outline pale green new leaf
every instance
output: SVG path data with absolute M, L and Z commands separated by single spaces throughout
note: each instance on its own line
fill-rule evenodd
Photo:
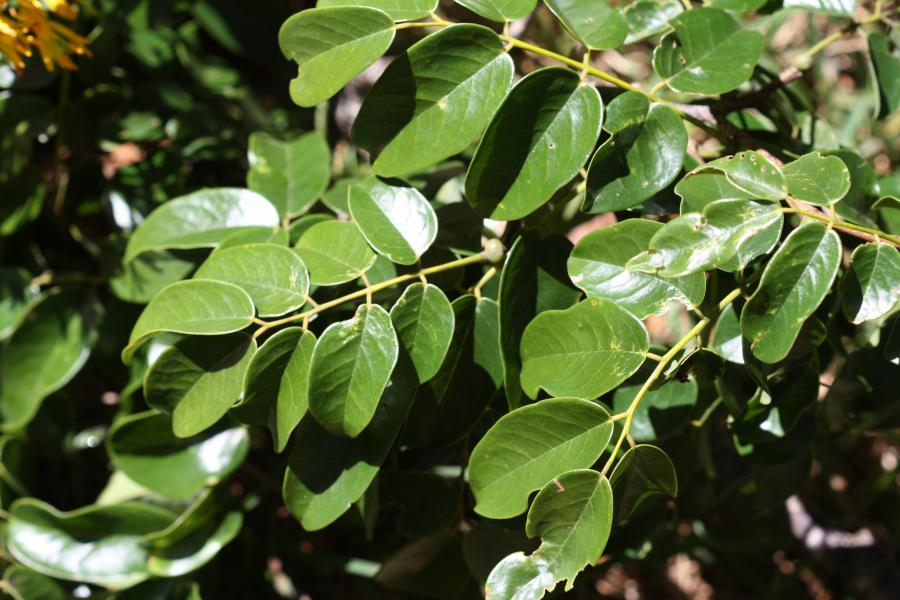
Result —
M 309 275 L 303 262 L 296 252 L 284 246 L 264 244 L 249 244 L 217 250 L 197 270 L 192 278 L 221 281 L 237 285 L 249 295 L 260 317 L 279 316 L 305 305 L 309 288 Z
M 334 435 L 345 435 L 355 439 L 371 421 L 398 357 L 399 344 L 389 314 L 380 305 L 361 305 L 352 319 L 330 325 L 322 334 L 315 346 L 311 361 L 309 384 L 309 411 L 323 427 Z
M 856 324 L 875 319 L 890 312 L 900 300 L 900 253 L 895 247 L 882 243 L 873 243 L 859 246 L 852 253 L 850 267 L 844 275 L 839 285 L 839 289 L 844 311 L 850 321 Z
M 649 243 L 649 249 L 629 260 L 627 266 L 628 270 L 657 274 L 664 277 L 682 277 L 728 264 L 735 268 L 742 268 L 755 258 L 769 251 L 778 241 L 784 218 L 779 206 L 771 203 L 746 200 L 719 200 L 707 205 L 701 213 L 688 213 L 667 223 L 654 234 Z
M 655 274 L 633 271 L 626 268 L 628 261 L 642 252 L 649 246 L 651 238 L 662 228 L 664 224 L 644 219 L 629 219 L 592 232 L 578 241 L 571 253 L 567 263 L 568 273 L 574 284 L 583 290 L 587 296 L 608 299 L 625 308 L 640 318 L 663 313 L 668 303 L 674 300 L 682 302 L 689 308 L 699 305 L 705 295 L 706 284 L 704 276 L 700 273 L 678 278 L 665 278 Z
M 509 220 L 524 217 L 548 201 L 555 192 L 577 175 L 592 151 L 599 135 L 602 116 L 602 101 L 596 89 L 580 80 L 577 73 L 568 69 L 552 67 L 532 72 L 515 86 L 495 114 L 470 164 L 465 181 L 466 197 L 477 214 L 497 220 Z
M 315 531 L 328 526 L 348 510 L 353 502 L 361 498 L 375 477 L 398 433 L 412 401 L 415 388 L 399 388 L 391 384 L 385 389 L 372 420 L 359 436 L 354 439 L 330 434 L 311 419 L 304 420 L 298 429 L 295 444 L 292 449 L 283 481 L 283 493 L 285 504 L 306 531 Z
M 677 496 L 678 489 L 677 478 L 674 465 L 668 455 L 656 446 L 641 444 L 629 449 L 620 459 L 610 477 L 610 481 L 613 490 L 615 519 L 618 521 L 627 519 L 649 498 L 655 495 Z
M 326 189 L 331 175 L 331 153 L 326 141 L 319 132 L 311 132 L 287 141 L 281 141 L 263 133 L 257 132 L 250 135 L 248 143 L 248 160 L 250 168 L 247 175 L 247 184 L 249 188 L 261 194 L 275 206 L 282 217 L 299 215 L 305 212 Z
M 525 330 L 521 345 L 522 368 L 521 379 L 523 390 L 532 398 L 537 397 L 538 391 L 543 389 L 553 396 L 573 396 L 585 398 L 595 398 L 615 387 L 634 373 L 643 362 L 649 347 L 648 333 L 641 322 L 625 309 L 606 299 L 588 299 L 568 309 L 546 311 L 534 318 Z
M 290 94 L 293 101 L 300 106 L 314 106 L 336 94 L 354 77 L 373 63 L 386 52 L 394 38 L 394 23 L 392 18 L 380 10 L 365 7 L 354 6 L 350 7 L 333 7 L 304 10 L 293 15 L 285 21 L 278 33 L 278 39 L 281 50 L 285 57 L 297 63 L 299 67 L 298 76 L 290 82 Z
M 435 240 L 438 227 L 437 216 L 426 199 L 418 190 L 399 181 L 384 181 L 373 176 L 349 187 L 349 212 L 364 236 L 375 250 L 395 263 L 407 265 L 414 265 Z
M 511 21 L 523 18 L 529 15 L 535 8 L 536 0 L 454 0 L 459 4 L 467 8 L 473 12 L 487 19 L 499 22 Z
M 296 245 L 295 249 L 309 270 L 310 282 L 315 285 L 334 285 L 351 281 L 359 277 L 375 264 L 377 256 L 371 249 L 357 227 L 351 222 L 332 220 L 326 220 L 314 224 L 301 235 Z
M 513 74 L 512 60 L 503 50 L 503 41 L 492 31 L 479 25 L 461 24 L 448 27 L 419 41 L 394 60 L 370 91 L 363 104 L 353 128 L 353 141 L 377 157 L 373 164 L 374 173 L 386 177 L 395 177 L 422 170 L 465 149 L 483 130 L 507 93 Z
M 268 427 L 273 439 L 273 446 L 276 452 L 282 452 L 286 446 L 294 429 L 308 410 L 308 387 L 310 364 L 316 340 L 315 335 L 296 326 L 278 332 L 268 339 L 253 356 L 247 368 L 244 384 L 244 395 L 242 401 L 231 410 L 232 414 L 241 421 L 255 425 Z
M 628 24 L 622 12 L 606 3 L 593 0 L 544 0 L 545 4 L 557 17 L 572 35 L 588 48 L 596 50 L 600 50 L 616 48 L 624 42 L 628 32 Z
M 251 359 L 256 350 L 256 341 L 242 333 L 228 336 L 200 336 L 183 338 L 162 353 L 147 372 L 144 383 L 144 393 L 148 405 L 161 411 L 172 414 L 173 433 L 181 438 L 191 437 L 206 430 L 222 418 L 231 406 L 238 401 L 242 393 L 244 376 Z
M 837 202 L 847 194 L 851 186 L 849 170 L 840 158 L 836 156 L 823 156 L 818 152 L 813 152 L 800 157 L 784 166 L 782 170 L 786 180 L 789 194 L 795 198 L 819 206 L 829 206 Z
M 387 14 L 395 21 L 408 21 L 423 18 L 436 9 L 439 0 L 318 0 L 316 7 L 321 8 L 343 6 L 364 6 L 380 10 Z
M 231 233 L 245 227 L 276 227 L 280 222 L 277 210 L 266 198 L 251 190 L 238 188 L 209 188 L 170 200 L 152 212 L 132 233 L 127 245 L 124 260 L 129 262 L 144 251 L 174 248 L 178 249 L 214 247 Z
M 217 335 L 239 331 L 250 325 L 254 316 L 253 302 L 247 293 L 235 284 L 205 280 L 188 280 L 169 285 L 156 295 L 145 308 L 132 329 L 128 344 L 122 352 L 122 362 L 129 364 L 137 348 L 151 337 L 160 333 L 169 332 L 193 335 Z
M 455 321 L 454 311 L 449 300 L 441 289 L 431 284 L 414 283 L 407 288 L 391 309 L 390 316 L 399 340 L 399 353 L 397 366 L 394 372 L 395 381 L 405 384 L 425 383 L 435 375 L 443 362 L 449 348 L 453 336 Z
M 658 74 L 666 81 L 669 87 L 676 91 L 710 95 L 722 94 L 736 88 L 750 77 L 763 49 L 764 37 L 758 32 L 743 30 L 735 20 L 725 12 L 716 8 L 700 7 L 681 13 L 669 22 L 675 31 L 663 37 L 653 54 L 653 65 Z
M 6 343 L 0 353 L 0 428 L 8 431 L 22 427 L 32 420 L 39 409 L 44 398 L 70 381 L 84 366 L 97 339 L 101 308 L 96 300 L 77 288 L 50 291 L 34 304 L 24 321 Z
M 245 429 L 238 427 L 217 427 L 192 438 L 177 438 L 172 432 L 172 420 L 168 415 L 151 412 L 144 412 L 128 416 L 116 422 L 110 430 L 106 439 L 107 451 L 114 466 L 125 474 L 133 481 L 164 496 L 179 500 L 188 499 L 207 486 L 214 485 L 226 477 L 242 463 L 249 449 L 249 435 Z
M 11 554 L 24 565 L 51 577 L 103 586 L 114 590 L 130 587 L 150 577 L 147 567 L 148 553 L 142 542 L 145 535 L 164 529 L 176 516 L 167 509 L 151 505 L 132 502 L 106 506 L 91 505 L 71 512 L 61 512 L 36 499 L 26 498 L 15 502 L 10 509 L 6 530 L 6 544 Z
M 606 477 L 593 470 L 575 470 L 564 473 L 545 485 L 535 498 L 526 520 L 526 532 L 529 537 L 540 536 L 541 546 L 529 557 L 520 552 L 509 555 L 494 567 L 488 578 L 485 591 L 487 596 L 493 600 L 538 600 L 555 587 L 557 582 L 566 580 L 565 591 L 571 590 L 576 576 L 585 567 L 597 561 L 607 543 L 612 526 L 613 508 L 613 493 Z
M 589 165 L 584 210 L 593 213 L 621 210 L 636 207 L 669 185 L 680 172 L 688 138 L 684 124 L 672 109 L 661 104 L 650 105 L 646 98 L 635 92 L 626 92 L 610 102 L 604 127 L 613 135 L 596 152 Z
M 508 519 L 526 511 L 530 493 L 541 488 L 554 477 L 573 468 L 587 468 L 595 462 L 606 447 L 613 433 L 613 424 L 606 409 L 598 403 L 576 398 L 550 398 L 513 410 L 502 417 L 491 427 L 474 448 L 469 460 L 469 483 L 476 500 L 475 512 L 492 519 Z
M 819 222 L 803 224 L 791 233 L 766 266 L 757 290 L 743 308 L 741 316 L 741 328 L 744 336 L 749 342 L 753 354 L 763 362 L 774 363 L 784 358 L 790 350 L 804 322 L 815 310 L 827 294 L 839 268 L 841 256 L 841 244 L 837 233 Z

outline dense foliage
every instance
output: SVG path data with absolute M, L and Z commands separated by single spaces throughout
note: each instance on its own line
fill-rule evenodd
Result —
M 900 588 L 895 549 L 900 538 L 900 439 L 900 39 L 896 3 L 855 4 L 853 0 L 644 0 L 455 0 L 321 0 L 314 9 L 277 2 L 98 1 L 82 4 L 0 1 L 2 155 L 0 159 L 0 499 L 4 570 L 0 588 L 15 598 L 437 598 L 646 597 L 889 598 Z

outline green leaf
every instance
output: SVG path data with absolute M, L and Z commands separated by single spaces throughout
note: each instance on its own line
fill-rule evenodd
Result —
M 38 296 L 39 288 L 31 284 L 31 276 L 23 269 L 4 267 L 0 267 L 0 340 L 8 339 L 26 316 L 29 305 Z
M 579 240 L 572 252 L 567 264 L 569 275 L 574 283 L 589 297 L 605 298 L 628 310 L 640 318 L 664 313 L 668 303 L 674 300 L 682 302 L 689 308 L 699 305 L 705 296 L 706 283 L 703 274 L 698 273 L 685 277 L 670 279 L 651 274 L 626 269 L 626 263 L 646 249 L 655 233 L 662 229 L 663 224 L 643 219 L 628 219 L 612 226 L 596 230 Z
M 724 174 L 728 182 L 737 189 L 744 192 L 754 199 L 778 201 L 784 198 L 788 192 L 787 180 L 781 170 L 762 154 L 754 151 L 745 151 L 733 156 L 729 156 L 718 159 L 697 167 L 689 176 L 711 170 L 719 171 Z
M 522 368 L 521 379 L 523 390 L 533 399 L 541 388 L 553 396 L 575 396 L 585 398 L 595 398 L 615 387 L 634 373 L 643 362 L 649 347 L 649 337 L 641 322 L 623 308 L 610 301 L 602 299 L 588 299 L 566 310 L 547 311 L 534 318 L 525 330 L 521 345 Z
M 484 27 L 470 24 L 462 24 L 448 27 L 419 41 L 394 60 L 370 91 L 363 104 L 353 128 L 353 142 L 377 156 L 372 166 L 376 174 L 386 177 L 395 177 L 422 170 L 465 149 L 483 130 L 507 93 L 513 74 L 512 60 L 503 50 L 503 43 L 494 32 Z
M 523 18 L 529 15 L 535 8 L 536 0 L 454 0 L 459 4 L 487 19 L 499 22 L 511 21 Z
M 845 314 L 850 321 L 857 324 L 879 318 L 892 310 L 900 300 L 900 253 L 895 247 L 881 243 L 871 243 L 858 246 L 852 253 L 850 267 L 843 276 L 839 286 L 839 290 Z
M 555 587 L 558 581 L 566 580 L 565 591 L 571 590 L 576 576 L 585 566 L 594 564 L 602 554 L 611 531 L 613 512 L 613 496 L 609 481 L 597 472 L 590 470 L 574 470 L 563 474 L 545 485 L 537 495 L 529 511 L 526 523 L 526 532 L 529 537 L 539 536 L 542 544 L 533 554 L 526 556 L 520 552 L 509 555 L 494 568 L 488 578 L 485 593 L 491 600 L 538 600 Z
M 322 529 L 336 520 L 350 508 L 351 504 L 362 496 L 376 475 L 398 433 L 410 406 L 414 389 L 390 385 L 385 389 L 372 420 L 356 439 L 331 435 L 311 419 L 305 419 L 299 426 L 284 478 L 283 493 L 286 506 L 308 532 Z
M 499 220 L 509 220 L 524 217 L 548 201 L 554 193 L 576 176 L 593 149 L 599 135 L 602 116 L 602 102 L 596 88 L 581 81 L 577 74 L 569 69 L 553 67 L 537 70 L 523 78 L 512 90 L 491 120 L 468 169 L 465 185 L 467 199 L 477 214 Z
M 895 45 L 891 46 L 891 39 L 879 32 L 872 31 L 867 36 L 869 53 L 874 71 L 880 99 L 880 117 L 886 116 L 900 107 L 900 51 Z
M 438 226 L 437 218 L 431 206 L 419 191 L 398 181 L 386 182 L 372 176 L 349 188 L 349 212 L 365 238 L 374 249 L 395 263 L 407 265 L 414 265 L 435 240 Z
M 295 14 L 286 20 L 279 30 L 278 39 L 281 50 L 285 57 L 297 63 L 299 68 L 298 76 L 290 82 L 290 98 L 300 106 L 311 107 L 331 97 L 339 91 L 354 77 L 381 57 L 389 48 L 394 37 L 394 23 L 390 16 L 378 9 L 354 6 L 307 9 Z
M 116 270 L 109 280 L 110 289 L 118 298 L 127 302 L 146 304 L 165 287 L 189 276 L 206 257 L 207 251 L 203 249 L 197 250 L 151 250 L 142 252 L 129 262 L 118 263 Z M 252 228 L 248 231 L 257 231 L 259 228 Z
M 731 266 L 732 270 L 741 269 L 757 257 L 770 251 L 778 241 L 784 218 L 779 206 L 773 203 L 744 200 L 719 200 L 707 205 L 701 213 L 688 213 L 667 223 L 654 234 L 649 243 L 649 249 L 629 260 L 626 266 L 630 270 L 657 274 L 664 277 L 683 277 L 721 266 Z
M 56 581 L 38 572 L 16 564 L 9 566 L 3 573 L 3 579 L 6 585 L 5 592 L 15 600 L 66 600 L 71 597 Z
M 745 12 L 757 10 L 766 4 L 766 0 L 711 0 L 707 5 L 711 7 L 734 12 Z
M 364 6 L 380 10 L 389 15 L 396 22 L 416 20 L 427 16 L 438 6 L 438 0 L 318 0 L 316 7 L 321 8 L 343 6 Z
M 0 353 L 0 414 L 3 430 L 9 431 L 23 427 L 33 419 L 45 397 L 66 385 L 84 366 L 98 337 L 98 321 L 102 315 L 101 308 L 94 298 L 76 288 L 48 292 L 31 309 L 23 323 L 8 340 Z
M 674 432 L 684 425 L 690 417 L 698 396 L 698 385 L 692 378 L 682 382 L 676 379 L 649 391 L 645 394 L 634 413 L 629 434 L 637 441 L 653 441 L 664 437 Z M 612 400 L 612 409 L 616 414 L 627 410 L 641 388 L 642 384 L 617 387 Z
M 250 189 L 259 193 L 266 198 L 277 208 L 279 215 L 291 217 L 304 213 L 327 188 L 331 174 L 331 154 L 327 143 L 319 132 L 311 132 L 288 141 L 281 141 L 262 133 L 257 132 L 250 135 L 248 145 L 248 160 L 250 167 L 247 176 L 247 184 Z
M 783 5 L 784 9 L 795 8 L 836 16 L 845 17 L 852 17 L 855 11 L 856 4 L 856 0 L 784 0 Z
M 147 566 L 149 572 L 156 577 L 179 577 L 198 569 L 213 559 L 223 547 L 233 540 L 240 531 L 243 523 L 243 514 L 237 510 L 226 511 L 227 493 L 220 488 L 208 492 L 201 496 L 190 506 L 166 529 L 145 537 L 145 543 L 150 549 Z
M 574 398 L 551 398 L 513 410 L 502 417 L 491 427 L 474 448 L 469 460 L 469 483 L 476 500 L 475 511 L 489 519 L 504 519 L 514 517 L 526 511 L 530 492 L 540 489 L 554 477 L 570 469 L 589 467 L 597 460 L 609 442 L 613 431 L 613 424 L 606 409 L 595 402 Z
M 322 334 L 315 346 L 311 360 L 309 384 L 309 411 L 326 430 L 336 435 L 343 434 L 355 439 L 372 419 L 398 357 L 399 344 L 389 314 L 380 305 L 361 305 L 352 319 L 330 325 Z
M 743 351 L 743 337 L 741 331 L 739 318 L 733 306 L 729 304 L 720 314 L 716 322 L 714 336 L 710 349 L 718 355 L 731 362 L 738 364 L 744 364 Z
M 482 297 L 477 300 L 473 336 L 473 360 L 488 373 L 497 389 L 503 386 L 503 360 L 499 341 L 500 337 L 499 308 L 497 302 L 489 298 Z
M 596 152 L 589 165 L 584 210 L 593 214 L 636 207 L 672 183 L 680 171 L 688 139 L 684 124 L 672 109 L 662 104 L 650 105 L 645 97 L 635 92 L 626 92 L 609 103 L 605 128 L 613 135 Z
M 665 31 L 668 27 L 668 21 L 683 11 L 681 3 L 674 0 L 639 0 L 630 4 L 623 9 L 623 14 L 627 22 L 629 32 L 625 40 L 625 44 L 631 44 Z
M 570 33 L 588 49 L 600 50 L 616 48 L 624 42 L 628 32 L 628 23 L 622 13 L 605 3 L 598 3 L 591 0 L 543 0 L 547 6 L 563 24 Z
M 110 430 L 106 439 L 106 447 L 113 465 L 135 482 L 146 488 L 173 499 L 186 500 L 208 486 L 214 485 L 226 477 L 242 463 L 249 449 L 249 437 L 245 429 L 220 427 L 208 430 L 197 436 L 189 438 L 176 438 L 172 431 L 172 421 L 169 416 L 152 412 L 144 412 L 128 416 L 116 422 Z
M 153 298 L 140 315 L 132 330 L 128 344 L 122 352 L 122 361 L 129 365 L 137 348 L 150 338 L 160 333 L 169 332 L 193 335 L 217 335 L 239 331 L 250 325 L 254 316 L 254 307 L 251 299 L 243 289 L 231 283 L 203 280 L 188 280 L 169 285 Z
M 239 400 L 243 387 L 244 376 L 251 359 L 256 350 L 256 341 L 242 333 L 228 336 L 218 336 L 186 337 L 164 351 L 153 364 L 146 374 L 144 388 L 146 401 L 151 407 L 172 414 L 173 433 L 180 438 L 191 437 L 209 428 L 222 418 L 231 406 Z
M 394 379 L 400 383 L 413 385 L 427 382 L 437 373 L 448 351 L 453 335 L 455 320 L 453 309 L 445 294 L 436 285 L 415 283 L 407 287 L 390 311 L 390 316 L 399 341 L 399 354 L 397 366 L 394 372 Z
M 228 248 L 251 244 L 274 244 L 280 246 L 289 246 L 289 232 L 280 227 L 254 227 L 252 228 L 247 228 L 234 232 L 223 239 L 214 251 L 220 251 Z
M 115 589 L 124 589 L 147 579 L 150 575 L 147 570 L 148 553 L 142 544 L 143 536 L 167 527 L 175 516 L 165 508 L 132 502 L 106 506 L 91 505 L 71 512 L 61 512 L 36 499 L 26 498 L 15 502 L 11 508 L 6 531 L 6 540 L 9 551 L 19 561 L 26 566 L 51 577 L 93 584 Z
M 671 20 L 670 24 L 675 31 L 662 38 L 653 55 L 653 65 L 656 71 L 669 87 L 676 91 L 709 95 L 723 94 L 736 88 L 750 77 L 763 49 L 764 37 L 757 32 L 743 30 L 735 20 L 725 12 L 716 8 L 700 7 L 682 13 Z
M 278 332 L 266 341 L 252 357 L 245 376 L 243 400 L 232 409 L 232 414 L 237 418 L 250 424 L 267 427 L 271 433 L 275 451 L 280 453 L 284 450 L 294 429 L 308 410 L 308 384 L 311 359 L 316 340 L 313 334 L 298 327 L 291 327 Z
M 677 496 L 678 487 L 675 469 L 671 460 L 665 452 L 656 446 L 642 444 L 629 449 L 620 459 L 610 477 L 613 493 L 616 521 L 627 519 L 635 513 L 643 502 L 655 495 Z
M 753 195 L 732 185 L 724 173 L 711 170 L 690 173 L 679 181 L 674 188 L 677 195 L 681 197 L 680 211 L 682 214 L 692 212 L 701 212 L 706 205 L 719 200 L 753 199 Z
M 837 202 L 846 195 L 850 188 L 850 176 L 848 168 L 838 156 L 823 156 L 818 152 L 812 152 L 801 157 L 784 166 L 782 170 L 786 180 L 789 194 L 798 199 L 819 206 L 829 206 Z
M 256 307 L 258 314 L 263 317 L 279 316 L 305 305 L 309 288 L 309 275 L 303 262 L 297 254 L 289 248 L 272 244 L 247 244 L 215 251 L 200 267 L 192 278 L 220 281 L 235 284 L 247 293 Z
M 837 233 L 819 222 L 804 224 L 792 232 L 766 266 L 757 290 L 744 307 L 741 316 L 741 328 L 754 355 L 765 363 L 774 363 L 784 358 L 790 350 L 804 322 L 815 310 L 828 292 L 839 268 L 841 256 L 841 244 Z
M 352 223 L 344 221 L 328 220 L 314 224 L 302 234 L 295 247 L 309 271 L 311 283 L 315 285 L 334 285 L 351 281 L 359 277 L 375 264 L 376 257 L 357 227 Z
M 522 394 L 521 372 L 522 364 L 520 349 L 523 334 L 536 313 L 536 304 L 538 279 L 537 275 L 540 252 L 540 237 L 535 231 L 526 231 L 513 244 L 506 256 L 500 275 L 498 298 L 499 332 L 499 340 L 503 371 L 504 389 L 509 408 L 513 409 L 519 406 Z
M 212 188 L 202 190 L 170 200 L 152 212 L 134 231 L 128 241 L 124 261 L 131 261 L 142 252 L 151 250 L 213 247 L 234 231 L 248 227 L 274 227 L 279 225 L 278 212 L 272 204 L 262 196 L 250 190 L 238 188 Z

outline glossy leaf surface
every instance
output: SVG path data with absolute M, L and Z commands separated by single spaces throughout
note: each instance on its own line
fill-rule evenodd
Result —
M 282 141 L 261 133 L 251 134 L 248 144 L 248 160 L 250 167 L 247 177 L 247 184 L 250 189 L 259 193 L 273 204 L 281 216 L 295 216 L 304 213 L 326 189 L 331 176 L 330 149 L 322 136 L 315 131 L 287 141 Z
M 310 282 L 315 285 L 335 285 L 356 279 L 366 272 L 375 263 L 376 257 L 355 225 L 346 221 L 328 220 L 314 224 L 302 234 L 295 248 L 309 270 Z
M 859 323 L 877 318 L 889 312 L 900 300 L 900 253 L 895 247 L 882 243 L 861 245 L 855 248 L 851 256 L 850 268 L 845 273 L 840 283 L 839 289 L 845 314 L 854 323 Z
M 415 283 L 407 287 L 389 313 L 399 341 L 399 352 L 397 365 L 393 376 L 396 381 L 406 384 L 424 383 L 435 375 L 443 362 L 451 343 L 455 322 L 455 315 L 450 302 L 440 288 L 430 284 Z

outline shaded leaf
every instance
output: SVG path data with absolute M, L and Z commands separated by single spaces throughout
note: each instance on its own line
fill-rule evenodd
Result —
M 205 280 L 188 280 L 169 285 L 154 297 L 143 311 L 132 329 L 128 344 L 122 352 L 122 362 L 129 364 L 137 348 L 150 338 L 160 333 L 169 332 L 193 335 L 217 335 L 239 331 L 250 325 L 254 315 L 254 307 L 251 299 L 243 289 L 231 283 Z
M 209 428 L 222 418 L 231 406 L 237 402 L 242 393 L 244 376 L 251 359 L 256 350 L 256 341 L 242 333 L 228 336 L 187 337 L 177 342 L 162 353 L 147 372 L 144 383 L 144 392 L 147 403 L 152 407 L 172 415 L 173 432 L 177 437 L 184 438 L 193 436 Z
M 522 18 L 528 16 L 535 8 L 536 0 L 454 0 L 459 4 L 465 7 L 479 15 L 488 19 L 499 22 L 510 21 Z
M 25 318 L 30 303 L 38 296 L 39 288 L 31 284 L 31 276 L 23 269 L 7 267 L 0 267 L 0 341 L 8 338 Z
M 741 328 L 754 355 L 764 362 L 771 363 L 779 361 L 788 354 L 804 322 L 816 309 L 830 289 L 840 264 L 841 246 L 837 233 L 820 223 L 805 223 L 792 232 L 766 266 L 757 290 L 743 308 L 741 319 Z
M 677 477 L 673 463 L 666 453 L 656 446 L 641 444 L 629 449 L 620 459 L 610 477 L 613 493 L 616 521 L 624 520 L 633 515 L 648 498 L 657 495 L 676 496 L 678 491 Z
M 209 188 L 170 200 L 152 212 L 134 231 L 128 241 L 124 261 L 130 261 L 144 251 L 174 248 L 183 249 L 215 246 L 231 233 L 244 227 L 276 227 L 279 223 L 278 213 L 274 206 L 262 196 L 250 190 L 238 188 Z
M 292 250 L 284 246 L 264 244 L 249 244 L 217 250 L 203 263 L 194 275 L 194 279 L 207 279 L 236 284 L 249 295 L 261 317 L 279 316 L 305 305 L 309 288 L 309 275 L 301 258 Z
M 694 380 L 680 381 L 676 379 L 647 392 L 635 410 L 629 434 L 637 441 L 653 441 L 664 437 L 676 431 L 689 420 L 698 397 L 698 385 Z M 616 389 L 612 401 L 612 410 L 618 414 L 627 410 L 643 384 L 621 386 Z
M 257 132 L 250 135 L 248 143 L 248 161 L 250 166 L 247 176 L 247 184 L 250 189 L 259 193 L 274 205 L 282 217 L 299 215 L 307 211 L 319 196 L 325 191 L 331 176 L 331 153 L 326 141 L 319 132 L 311 132 L 288 141 L 281 141 L 262 133 Z
M 523 217 L 547 202 L 555 192 L 577 175 L 593 149 L 599 135 L 602 116 L 602 102 L 596 89 L 580 80 L 576 73 L 568 69 L 551 67 L 530 73 L 515 86 L 494 115 L 469 166 L 465 184 L 467 199 L 477 214 L 499 220 L 509 220 Z
M 463 150 L 479 135 L 506 94 L 513 75 L 512 59 L 503 51 L 503 43 L 493 31 L 478 25 L 462 24 L 448 27 L 419 41 L 394 60 L 367 95 L 353 128 L 353 141 L 377 156 L 373 164 L 374 173 L 386 177 L 393 177 L 419 171 Z
M 437 218 L 429 203 L 419 191 L 398 181 L 386 182 L 372 176 L 349 188 L 349 211 L 364 237 L 376 251 L 398 264 L 413 265 L 435 240 L 438 226 Z
M 336 435 L 358 436 L 371 420 L 397 360 L 399 345 L 389 314 L 380 305 L 361 305 L 352 319 L 330 325 L 322 334 L 315 346 L 311 360 L 309 384 L 309 411 L 326 430 Z
M 534 318 L 525 330 L 521 345 L 522 367 L 521 379 L 524 392 L 534 399 L 541 388 L 555 396 L 571 396 L 594 398 L 612 389 L 633 374 L 643 362 L 649 346 L 647 330 L 632 314 L 612 302 L 602 299 L 588 299 L 566 310 L 547 311 Z
M 643 219 L 628 219 L 612 226 L 596 230 L 579 240 L 568 259 L 568 273 L 574 283 L 589 297 L 605 298 L 625 308 L 640 318 L 665 312 L 667 304 L 676 299 L 690 308 L 699 305 L 705 295 L 705 277 L 700 273 L 678 278 L 665 278 L 655 274 L 633 271 L 626 268 L 628 261 L 646 249 L 652 237 L 662 228 L 663 224 Z
M 3 574 L 3 578 L 5 585 L 5 592 L 15 600 L 65 600 L 71 596 L 55 580 L 40 573 L 23 566 L 14 564 L 7 567 Z
M 499 419 L 478 442 L 469 459 L 469 483 L 476 500 L 475 512 L 492 519 L 504 519 L 514 517 L 526 511 L 530 493 L 541 488 L 554 477 L 573 468 L 586 468 L 593 464 L 607 446 L 613 431 L 613 424 L 606 409 L 597 403 L 576 398 L 551 398 L 513 410 Z
M 636 207 L 669 185 L 680 172 L 688 138 L 683 122 L 672 109 L 661 104 L 650 105 L 647 99 L 636 92 L 626 92 L 610 102 L 604 127 L 613 135 L 596 152 L 589 165 L 584 210 L 593 214 Z
M 720 94 L 733 90 L 750 77 L 763 49 L 764 39 L 758 32 L 743 30 L 735 20 L 725 12 L 716 8 L 700 7 L 681 13 L 669 22 L 675 31 L 663 37 L 653 54 L 653 65 L 658 74 L 666 81 L 669 87 L 676 91 L 711 95 Z
M 855 248 L 851 256 L 850 268 L 845 273 L 839 285 L 839 290 L 845 314 L 850 321 L 857 324 L 883 316 L 892 310 L 900 300 L 900 253 L 895 247 L 881 243 L 862 244 Z
M 207 250 L 149 250 L 139 254 L 132 261 L 120 263 L 108 282 L 111 290 L 116 297 L 127 302 L 146 304 L 165 287 L 189 276 L 206 257 Z M 250 229 L 257 232 L 257 227 Z
M 307 532 L 322 529 L 336 520 L 350 508 L 351 504 L 362 496 L 376 475 L 396 437 L 412 400 L 414 388 L 399 388 L 390 384 L 385 390 L 377 406 L 376 412 L 368 426 L 354 439 L 330 434 L 311 419 L 305 419 L 298 428 L 296 444 L 292 448 L 283 484 L 283 494 L 286 506 Z
M 112 463 L 132 480 L 146 488 L 168 497 L 181 500 L 188 499 L 207 486 L 214 485 L 234 471 L 243 461 L 249 449 L 249 437 L 245 429 L 217 427 L 192 438 L 178 438 L 173 434 L 171 417 L 149 411 L 128 416 L 116 422 L 110 430 L 106 439 L 106 447 Z
M 872 65 L 874 70 L 880 101 L 881 108 L 879 116 L 883 117 L 896 110 L 900 105 L 900 52 L 895 45 L 891 45 L 891 39 L 876 30 L 867 34 L 868 47 Z
M 290 82 L 290 94 L 293 101 L 300 106 L 313 106 L 329 98 L 339 91 L 354 77 L 374 62 L 386 52 L 394 38 L 393 20 L 383 11 L 365 7 L 353 6 L 318 8 L 304 10 L 293 15 L 284 22 L 279 31 L 278 39 L 281 50 L 285 57 L 297 63 L 299 68 L 298 76 Z
M 522 393 L 522 384 L 520 380 L 522 361 L 520 350 L 523 333 L 536 313 L 537 289 L 538 279 L 537 274 L 540 251 L 540 237 L 535 231 L 526 231 L 513 244 L 507 253 L 500 275 L 498 298 L 499 330 L 500 347 L 503 370 L 504 389 L 509 407 L 513 409 L 519 406 Z
M 244 380 L 244 393 L 242 401 L 232 409 L 232 414 L 240 420 L 254 425 L 268 427 L 273 439 L 273 446 L 276 452 L 282 452 L 286 446 L 294 429 L 308 410 L 308 387 L 310 363 L 316 339 L 313 334 L 298 327 L 291 327 L 278 332 L 268 339 L 251 358 Z

